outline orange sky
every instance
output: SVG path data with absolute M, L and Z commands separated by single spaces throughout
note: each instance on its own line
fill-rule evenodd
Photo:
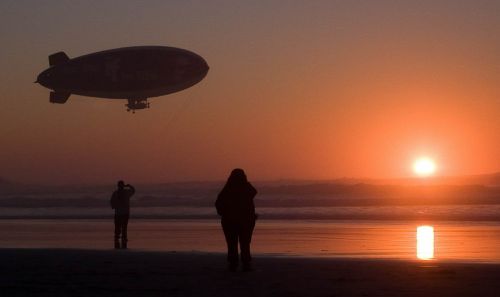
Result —
M 51 183 L 108 183 L 120 178 L 140 182 L 161 182 L 191 180 L 223 180 L 233 167 L 243 167 L 252 180 L 296 178 L 301 179 L 328 179 L 342 177 L 361 177 L 382 178 L 411 176 L 412 161 L 423 154 L 436 159 L 439 176 L 486 173 L 500 170 L 500 17 L 500 4 L 494 1 L 445 1 L 328 1 L 269 1 L 244 4 L 232 1 L 167 3 L 162 1 L 134 1 L 52 4 L 11 1 L 0 2 L 0 101 L 0 136 L 2 140 L 0 159 L 0 176 L 16 181 Z M 64 106 L 48 103 L 49 90 L 33 83 L 38 73 L 47 67 L 48 54 L 63 50 L 71 57 L 106 49 L 131 45 L 166 45 L 189 49 L 203 56 L 211 67 L 208 76 L 199 84 L 188 90 L 151 100 L 151 109 L 132 114 L 125 112 L 124 101 L 72 96 Z

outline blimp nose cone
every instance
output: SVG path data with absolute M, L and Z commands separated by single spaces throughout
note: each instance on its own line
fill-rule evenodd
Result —
M 204 62 L 203 69 L 205 74 L 205 76 L 208 72 L 210 68 L 206 62 L 205 60 Z
M 204 59 L 200 57 L 198 63 L 198 70 L 200 74 L 202 74 L 203 78 L 207 74 L 210 68 L 208 64 Z

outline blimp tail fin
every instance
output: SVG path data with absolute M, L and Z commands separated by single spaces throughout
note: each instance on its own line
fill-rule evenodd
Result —
M 72 93 L 66 92 L 55 91 L 50 93 L 50 101 L 51 103 L 55 103 L 64 104 L 68 99 L 71 94 Z
M 67 62 L 69 59 L 69 57 L 63 52 L 58 52 L 49 56 L 49 64 L 50 66 L 54 66 L 59 64 Z

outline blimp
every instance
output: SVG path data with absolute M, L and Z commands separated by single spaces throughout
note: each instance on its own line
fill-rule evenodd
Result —
M 64 52 L 58 52 L 49 56 L 49 67 L 38 75 L 36 82 L 51 90 L 49 99 L 51 103 L 65 104 L 71 94 L 85 96 L 112 99 L 128 99 L 127 111 L 133 111 L 150 107 L 148 98 L 157 97 L 181 91 L 198 83 L 207 75 L 209 68 L 208 64 L 200 55 L 184 49 L 164 46 L 134 46 L 101 51 L 73 58 L 69 58 Z

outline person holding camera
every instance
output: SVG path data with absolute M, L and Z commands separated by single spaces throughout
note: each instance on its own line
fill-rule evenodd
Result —
M 127 249 L 127 229 L 130 213 L 130 198 L 135 194 L 135 188 L 129 184 L 125 184 L 121 179 L 117 184 L 118 189 L 113 192 L 110 203 L 111 203 L 111 208 L 115 210 L 114 219 L 115 230 L 114 231 L 114 245 L 115 249 Z M 120 243 L 120 237 L 121 239 L 121 246 Z

